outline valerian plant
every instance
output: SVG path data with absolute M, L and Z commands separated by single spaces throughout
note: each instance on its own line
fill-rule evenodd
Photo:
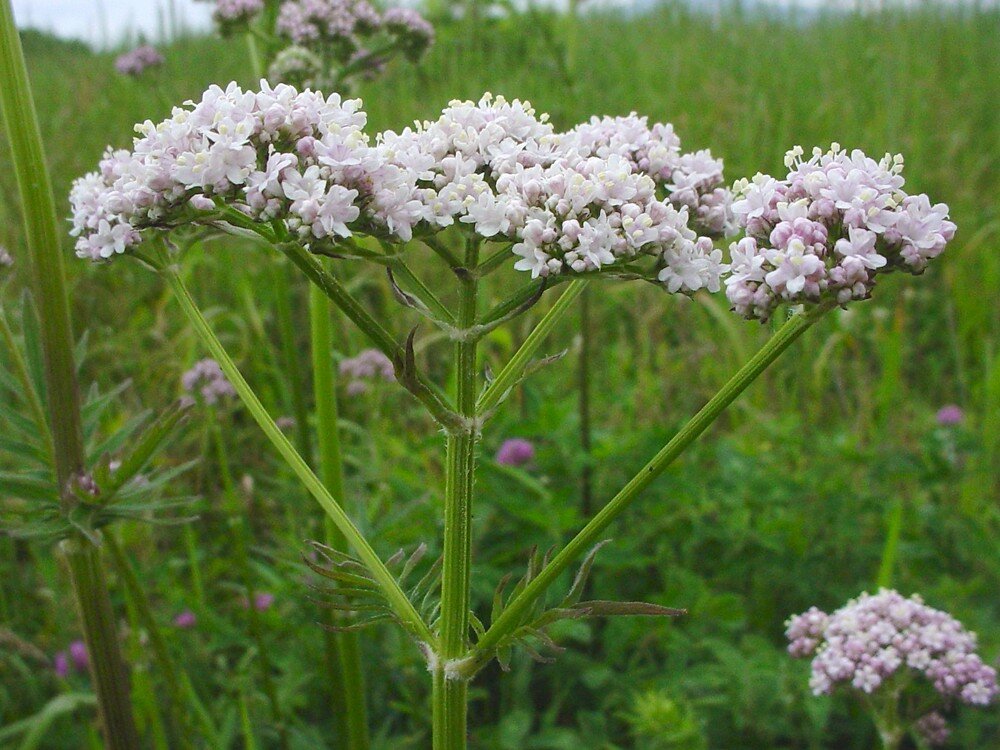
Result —
M 945 744 L 950 733 L 940 709 L 951 709 L 956 703 L 983 707 L 995 701 L 998 694 L 997 672 L 976 654 L 977 638 L 948 613 L 930 607 L 917 595 L 906 598 L 894 590 L 884 589 L 873 595 L 865 593 L 828 615 L 815 607 L 788 620 L 786 634 L 790 642 L 788 650 L 795 657 L 812 657 L 810 687 L 816 695 L 828 694 L 841 685 L 860 699 L 873 719 L 883 747 L 889 750 L 897 749 L 908 735 L 920 748 Z
M 921 271 L 954 234 L 945 207 L 902 192 L 902 159 L 890 155 L 880 161 L 835 147 L 803 161 L 801 148 L 789 151 L 785 180 L 759 176 L 726 191 L 719 162 L 704 152 L 683 156 L 671 128 L 635 117 L 597 120 L 561 134 L 525 102 L 486 95 L 478 102 L 452 102 L 436 120 L 370 136 L 360 101 L 261 82 L 259 91 L 214 86 L 159 124 L 141 123 L 132 150 L 110 150 L 97 171 L 78 180 L 71 195 L 78 256 L 97 261 L 133 257 L 163 276 L 188 320 L 264 432 L 349 543 L 354 555 L 323 547 L 312 567 L 337 584 L 338 606 L 364 620 L 396 622 L 425 655 L 432 682 L 433 746 L 440 750 L 466 747 L 468 683 L 494 657 L 506 665 L 511 648 L 522 647 L 541 658 L 556 645 L 547 631 L 559 619 L 619 615 L 674 616 L 681 611 L 639 602 L 585 601 L 586 578 L 609 525 L 783 352 L 830 309 L 869 296 L 878 276 L 893 270 Z M 478 445 L 483 430 L 514 388 L 537 369 L 534 359 L 542 343 L 588 284 L 617 280 L 655 284 L 668 293 L 688 295 L 726 290 L 738 314 L 766 321 L 783 302 L 802 306 L 684 427 L 559 552 L 531 553 L 528 569 L 512 587 L 510 575 L 498 584 L 490 616 L 470 611 L 471 533 Z M 392 363 L 396 381 L 426 408 L 446 437 L 443 558 L 413 586 L 411 579 L 423 553 L 383 561 L 343 508 L 344 499 L 318 478 L 278 427 L 212 330 L 178 272 L 185 245 L 205 231 L 221 231 L 248 238 L 290 260 Z M 414 330 L 404 337 L 373 316 L 334 272 L 352 260 L 382 266 L 400 304 L 419 314 L 451 341 L 454 390 L 450 394 L 417 366 Z M 481 372 L 476 346 L 488 332 L 522 315 L 558 286 L 564 289 L 508 363 L 495 374 Z M 483 280 L 507 264 L 531 277 L 487 307 Z M 432 289 L 411 264 L 427 256 L 446 269 L 454 289 Z M 583 559 L 567 593 L 549 602 L 546 594 L 569 567 Z M 732 246 L 729 265 L 709 234 L 744 233 Z

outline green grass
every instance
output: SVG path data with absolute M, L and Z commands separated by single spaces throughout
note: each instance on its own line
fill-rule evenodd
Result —
M 708 147 L 726 160 L 728 178 L 778 169 L 788 146 L 839 143 L 874 153 L 903 152 L 909 189 L 948 203 L 960 231 L 952 247 L 922 278 L 884 281 L 874 299 L 811 330 L 618 524 L 594 571 L 594 598 L 644 599 L 691 610 L 680 623 L 567 624 L 560 640 L 570 648 L 551 666 L 517 658 L 511 676 L 490 668 L 473 688 L 473 748 L 831 748 L 872 746 L 871 728 L 847 701 L 808 696 L 805 667 L 783 655 L 782 620 L 812 604 L 829 609 L 876 583 L 892 502 L 903 501 L 893 584 L 953 613 L 980 634 L 985 657 L 1000 655 L 1000 554 L 997 550 L 1000 440 L 1000 158 L 1000 12 L 922 9 L 906 14 L 822 16 L 813 23 L 726 14 L 716 21 L 669 6 L 637 19 L 594 14 L 574 32 L 575 86 L 564 85 L 557 64 L 564 23 L 543 14 L 497 22 L 467 39 L 461 27 L 440 28 L 439 42 L 418 70 L 401 67 L 361 90 L 373 131 L 432 116 L 451 98 L 476 98 L 485 91 L 529 99 L 563 128 L 594 114 L 638 113 L 673 122 L 687 149 Z M 606 286 L 592 299 L 600 333 L 593 385 L 596 497 L 605 500 L 702 404 L 769 332 L 705 304 L 670 300 L 652 290 Z M 178 528 L 125 524 L 120 535 L 221 739 L 238 747 L 242 721 L 250 721 L 261 748 L 273 743 L 242 611 L 213 458 L 207 456 L 181 487 L 201 494 L 197 531 L 202 574 L 214 604 L 193 631 L 174 631 L 168 623 L 192 602 L 183 535 Z M 156 87 L 115 76 L 112 57 L 30 35 L 25 41 L 59 207 L 74 177 L 93 168 L 106 145 L 127 146 L 134 121 L 163 118 L 170 103 L 197 96 L 210 82 L 250 81 L 243 43 L 196 37 L 172 42 Z M 523 569 L 529 546 L 564 542 L 581 523 L 573 361 L 570 355 L 535 377 L 502 411 L 483 444 L 487 457 L 505 436 L 529 437 L 540 445 L 535 469 L 506 471 L 485 461 L 478 480 L 483 502 L 476 515 L 476 607 L 486 610 L 496 580 Z M 237 409 L 222 416 L 234 472 L 255 482 L 245 497 L 254 533 L 254 570 L 279 603 L 265 617 L 281 703 L 294 718 L 296 747 L 333 747 L 322 671 L 320 613 L 302 579 L 302 540 L 321 535 L 318 512 L 276 462 L 246 414 Z M 107 271 L 76 261 L 69 264 L 77 332 L 90 338 L 82 380 L 108 389 L 130 378 L 108 427 L 146 407 L 158 410 L 179 394 L 178 375 L 202 354 L 158 280 L 133 263 Z M 388 388 L 344 405 L 350 511 L 384 554 L 425 541 L 439 550 L 440 438 L 403 395 Z M 278 413 L 291 412 L 291 398 L 280 365 L 272 277 L 275 260 L 232 243 L 211 243 L 184 264 L 195 294 L 265 402 Z M 0 626 L 51 654 L 75 637 L 65 578 L 45 546 L 0 539 Z M 382 748 L 426 748 L 425 672 L 412 648 L 386 627 L 363 634 L 375 731 Z M 58 684 L 47 667 L 14 650 L 0 655 L 0 727 L 35 714 L 50 724 L 43 747 L 78 748 L 87 742 L 87 701 L 48 701 L 87 688 L 85 677 Z M 23 255 L 9 152 L 0 145 L 0 243 Z M 146 647 L 130 640 L 141 719 L 156 717 L 158 672 Z M 952 747 L 985 747 L 1000 727 L 996 713 L 966 710 L 957 716 Z M 395 305 L 381 275 L 351 271 L 351 284 L 374 313 Z M 531 318 L 492 335 L 484 348 L 494 368 L 530 330 Z M 420 357 L 442 382 L 444 345 L 422 327 Z M 196 419 L 168 454 L 177 463 L 198 457 L 201 426 Z M 937 428 L 933 412 L 951 401 L 966 409 L 966 422 L 954 431 Z M 291 312 L 305 340 L 306 288 L 298 283 Z M 337 333 L 339 352 L 353 355 L 365 343 L 345 327 Z M 15 316 L 22 272 L 17 270 L 1 301 Z M 577 346 L 567 322 L 547 350 Z

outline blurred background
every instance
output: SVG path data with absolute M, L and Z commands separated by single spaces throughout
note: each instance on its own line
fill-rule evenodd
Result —
M 504 750 L 712 748 L 868 748 L 875 731 L 850 700 L 809 694 L 808 665 L 785 654 L 784 620 L 814 604 L 827 611 L 883 582 L 950 612 L 980 636 L 982 656 L 993 664 L 1000 653 L 1000 471 L 1000 44 L 997 3 L 733 2 L 555 6 L 488 4 L 426 7 L 438 39 L 419 66 L 395 65 L 379 80 L 359 84 L 372 132 L 435 116 L 448 101 L 492 92 L 529 100 L 562 130 L 594 115 L 639 113 L 674 125 L 685 151 L 706 148 L 725 160 L 727 179 L 780 170 L 790 146 L 830 145 L 905 154 L 907 189 L 947 203 L 960 232 L 943 257 L 920 279 L 888 277 L 871 300 L 830 316 L 805 336 L 617 523 L 594 568 L 591 598 L 643 600 L 690 610 L 677 621 L 562 622 L 557 640 L 568 649 L 549 665 L 516 654 L 512 674 L 490 667 L 473 686 L 471 747 Z M 589 299 L 594 351 L 582 409 L 579 382 L 580 323 L 567 318 L 546 349 L 567 352 L 506 404 L 483 439 L 476 524 L 474 606 L 488 612 L 495 585 L 505 574 L 522 572 L 530 549 L 562 543 L 672 435 L 769 335 L 770 327 L 738 320 L 720 298 L 677 299 L 631 285 L 604 285 Z M 260 611 L 278 699 L 292 722 L 294 747 L 330 747 L 320 608 L 304 580 L 304 540 L 321 536 L 321 515 L 236 402 L 193 419 L 160 461 L 197 464 L 172 481 L 171 494 L 195 497 L 181 525 L 119 524 L 116 530 L 203 708 L 228 746 L 242 747 L 241 720 L 251 721 L 262 747 L 273 746 L 256 671 L 260 644 L 248 640 L 219 482 L 222 459 L 235 478 L 253 533 L 252 563 L 262 591 L 273 597 Z M 15 1 L 60 212 L 73 179 L 94 167 L 106 146 L 128 147 L 134 122 L 167 117 L 170 106 L 230 80 L 253 85 L 245 40 L 214 37 L 204 3 Z M 53 668 L 53 656 L 77 638 L 65 576 L 44 544 L 0 538 L 0 745 L 18 747 L 39 726 L 36 748 L 100 747 L 90 718 L 87 675 Z M 181 394 L 180 375 L 204 355 L 159 280 L 136 263 L 117 263 L 111 272 L 74 259 L 66 241 L 76 335 L 86 342 L 80 382 L 110 396 L 95 419 L 110 430 L 145 410 L 160 411 Z M 342 402 L 350 512 L 384 555 L 423 543 L 440 550 L 441 436 L 401 389 L 384 382 Z M 231 241 L 215 241 L 192 253 L 186 264 L 193 292 L 273 414 L 296 415 L 289 366 L 306 379 L 307 288 L 297 277 L 291 299 L 276 296 L 275 274 L 289 273 L 276 259 Z M 427 748 L 426 671 L 418 654 L 388 626 L 362 634 L 377 747 Z M 0 136 L 0 242 L 16 259 L 0 301 L 11 320 L 22 320 L 23 239 L 9 152 Z M 141 628 L 112 578 L 142 719 L 157 722 L 159 678 Z M 379 272 L 352 266 L 343 273 L 371 311 L 396 320 L 398 336 L 420 321 L 398 307 Z M 1000 718 L 995 710 L 957 712 L 949 748 L 997 748 Z M 116 74 L 114 57 L 140 41 L 156 42 L 167 63 L 140 81 Z M 531 329 L 539 310 L 487 338 L 483 363 L 498 367 Z M 424 325 L 417 345 L 422 362 L 441 383 L 447 380 L 446 344 Z M 494 456 L 510 437 L 532 442 L 534 459 L 517 467 Z M 339 320 L 336 358 L 352 357 L 367 346 L 360 334 Z M 205 449 L 208 420 L 224 435 L 225 459 Z M 512 271 L 493 283 L 494 300 L 517 279 Z

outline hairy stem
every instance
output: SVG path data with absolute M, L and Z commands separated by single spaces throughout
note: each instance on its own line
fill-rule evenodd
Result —
M 318 288 L 310 284 L 310 307 L 313 380 L 321 478 L 331 494 L 346 501 L 339 427 L 335 372 L 332 361 L 333 337 L 330 303 Z M 362 671 L 359 636 L 353 632 L 327 632 L 325 636 L 333 702 L 334 717 L 346 750 L 366 750 L 370 746 L 364 676 Z M 327 516 L 325 524 L 327 545 L 342 551 L 347 546 L 344 536 Z M 336 624 L 337 614 L 331 612 L 332 624 Z
M 27 244 L 30 254 L 31 281 L 40 320 L 40 334 L 45 367 L 46 402 L 59 500 L 66 511 L 75 503 L 68 489 L 73 477 L 85 470 L 81 410 L 74 358 L 74 346 L 60 243 L 61 234 L 20 39 L 9 0 L 0 0 L 0 103 L 17 179 Z M 84 537 L 65 540 L 62 545 L 78 607 L 85 640 L 91 656 L 90 663 L 106 746 L 113 750 L 138 748 L 139 740 L 132 713 L 128 675 L 123 658 L 98 547 Z
M 275 423 L 214 333 L 177 273 L 167 260 L 160 269 L 182 310 L 203 343 L 217 361 L 252 416 L 273 445 L 302 483 L 330 517 L 364 565 L 368 568 L 390 607 L 403 625 L 419 639 L 433 645 L 436 640 L 428 627 L 400 587 L 396 580 L 362 534 L 349 518 L 337 500 L 308 466 Z
M 477 413 L 476 398 L 477 341 L 456 341 L 454 352 L 457 385 L 456 400 L 459 411 L 469 426 L 466 430 L 449 433 L 446 445 L 445 521 L 441 603 L 439 664 L 432 691 L 434 729 L 433 750 L 456 750 L 466 747 L 467 703 L 467 682 L 463 679 L 449 679 L 447 663 L 464 657 L 468 646 L 471 563 L 471 525 L 478 430 L 474 425 Z M 457 324 L 464 328 L 474 324 L 477 312 L 478 282 L 475 273 L 462 280 Z M 478 244 L 470 240 L 466 255 L 466 268 L 474 269 L 478 260 Z
M 486 663 L 504 639 L 518 627 L 531 608 L 545 593 L 548 588 L 567 567 L 597 543 L 606 529 L 631 503 L 648 486 L 709 427 L 728 406 L 776 359 L 799 337 L 831 308 L 828 304 L 794 316 L 741 368 L 644 468 L 639 471 L 625 486 L 551 561 L 510 603 L 480 640 L 466 669 L 471 672 Z

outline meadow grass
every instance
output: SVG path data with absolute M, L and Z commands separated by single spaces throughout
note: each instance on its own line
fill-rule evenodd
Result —
M 693 452 L 668 472 L 619 523 L 621 539 L 601 552 L 593 585 L 598 598 L 643 599 L 691 610 L 679 623 L 565 623 L 560 636 L 571 648 L 549 667 L 518 657 L 512 676 L 491 669 L 473 686 L 474 748 L 868 747 L 870 729 L 846 702 L 807 696 L 805 670 L 783 655 L 782 620 L 812 604 L 830 608 L 877 582 L 889 518 L 899 500 L 903 519 L 892 584 L 951 611 L 980 634 L 986 656 L 1000 651 L 1000 553 L 997 548 L 1000 441 L 1000 160 L 1000 12 L 923 8 L 904 14 L 824 15 L 808 20 L 727 12 L 715 18 L 668 5 L 641 17 L 589 14 L 575 23 L 542 12 L 490 22 L 471 35 L 463 24 L 439 27 L 439 41 L 419 68 L 400 67 L 360 90 L 374 131 L 434 115 L 451 98 L 476 98 L 485 91 L 526 98 L 563 128 L 593 114 L 642 114 L 673 123 L 686 149 L 712 147 L 731 178 L 779 169 L 788 146 L 838 143 L 872 153 L 903 152 L 909 188 L 948 203 L 960 234 L 919 285 L 890 277 L 872 301 L 823 322 L 765 375 Z M 735 320 L 720 301 L 666 299 L 655 291 L 621 285 L 593 297 L 591 315 L 600 327 L 592 383 L 595 496 L 605 499 L 706 400 L 767 336 L 767 327 Z M 165 117 L 170 103 L 197 96 L 209 83 L 251 82 L 244 42 L 186 36 L 166 46 L 167 65 L 148 83 L 115 76 L 112 57 L 29 34 L 25 43 L 59 208 L 73 178 L 92 168 L 106 145 L 127 146 L 133 122 Z M 320 748 L 330 727 L 320 669 L 323 639 L 298 560 L 303 538 L 321 538 L 320 518 L 239 409 L 219 416 L 235 472 L 254 481 L 243 485 L 258 582 L 279 598 L 266 620 L 280 704 L 295 719 L 293 745 Z M 484 503 L 476 512 L 476 581 L 494 581 L 523 567 L 529 546 L 563 542 L 582 522 L 576 483 L 586 460 L 578 447 L 573 357 L 566 357 L 504 407 L 483 450 L 489 454 L 503 436 L 529 437 L 540 446 L 535 468 L 522 472 L 485 462 L 479 480 Z M 81 380 L 107 388 L 131 380 L 110 420 L 122 421 L 142 407 L 159 408 L 178 395 L 178 375 L 203 354 L 155 277 L 132 263 L 109 275 L 71 261 L 74 319 L 90 341 Z M 432 449 L 440 436 L 403 396 L 386 388 L 343 407 L 349 509 L 364 531 L 376 530 L 381 552 L 437 541 L 442 467 Z M 263 748 L 274 741 L 253 665 L 258 653 L 246 636 L 220 487 L 199 469 L 199 566 L 218 606 L 199 614 L 198 630 L 169 633 L 221 741 L 234 741 L 248 721 Z M 186 280 L 265 402 L 277 413 L 293 412 L 277 337 L 274 262 L 235 243 L 212 241 L 193 251 Z M 65 617 L 66 581 L 47 554 L 4 538 L 0 554 L 0 624 L 50 652 L 75 634 Z M 387 748 L 426 747 L 424 665 L 386 628 L 364 635 L 376 743 Z M 129 524 L 119 530 L 164 624 L 191 603 L 189 560 L 178 529 Z M 44 665 L 0 656 L 0 720 L 5 725 L 39 711 L 56 693 L 86 684 L 57 685 Z M 0 146 L 0 244 L 22 253 L 8 151 Z M 155 726 L 157 673 L 138 637 L 130 642 L 141 718 Z M 364 270 L 350 274 L 350 285 L 374 312 L 395 304 L 381 276 Z M 954 746 L 981 747 L 999 729 L 996 713 L 959 719 Z M 490 335 L 482 349 L 495 368 L 528 333 L 535 316 Z M 417 352 L 431 372 L 446 379 L 444 342 L 422 329 Z M 88 731 L 64 716 L 50 729 L 49 747 L 82 747 Z M 951 431 L 936 426 L 933 413 L 946 402 L 962 405 L 966 421 Z M 305 286 L 298 284 L 290 313 L 304 340 L 308 327 Z M 169 451 L 178 463 L 199 456 L 196 428 Z M 340 356 L 365 347 L 360 335 L 344 326 L 335 335 Z M 565 325 L 546 350 L 578 347 Z M 488 608 L 493 586 L 472 592 L 475 605 Z M 14 310 L 21 271 L 1 301 Z M 513 271 L 491 284 L 515 284 Z

